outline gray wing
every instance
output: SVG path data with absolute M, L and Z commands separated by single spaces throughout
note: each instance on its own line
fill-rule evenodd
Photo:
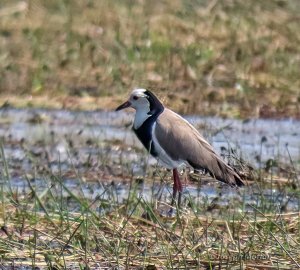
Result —
M 159 144 L 164 145 L 164 149 L 169 156 L 174 160 L 186 160 L 190 165 L 196 169 L 203 169 L 207 171 L 215 178 L 232 186 L 242 186 L 244 184 L 239 175 L 230 167 L 224 162 L 220 156 L 216 154 L 212 147 L 199 133 L 193 126 L 177 114 L 170 110 L 166 109 L 160 115 L 157 120 L 155 130 L 154 132 Z

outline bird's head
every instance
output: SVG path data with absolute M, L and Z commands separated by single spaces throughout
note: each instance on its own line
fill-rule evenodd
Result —
M 145 111 L 149 114 L 152 114 L 159 110 L 163 110 L 163 106 L 156 96 L 150 91 L 145 89 L 136 89 L 132 91 L 130 96 L 128 100 L 116 108 L 116 112 L 117 111 L 130 107 L 134 108 L 137 111 Z

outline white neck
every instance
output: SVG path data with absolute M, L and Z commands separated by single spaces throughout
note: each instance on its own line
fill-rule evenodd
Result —
M 148 114 L 149 110 L 149 108 L 138 108 L 136 112 L 133 125 L 134 129 L 138 129 L 146 120 L 148 118 L 152 115 Z

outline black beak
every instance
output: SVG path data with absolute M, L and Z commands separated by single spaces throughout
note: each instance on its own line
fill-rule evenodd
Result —
M 131 106 L 131 103 L 128 101 L 125 102 L 116 108 L 115 111 L 117 111 L 127 108 Z

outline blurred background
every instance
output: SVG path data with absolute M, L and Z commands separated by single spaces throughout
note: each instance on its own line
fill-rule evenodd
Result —
M 0 5 L 0 105 L 22 107 L 32 106 L 39 107 L 96 110 L 111 110 L 125 98 L 134 87 L 145 87 L 153 90 L 173 109 L 183 114 L 196 114 L 242 118 L 259 117 L 271 117 L 275 118 L 288 117 L 300 118 L 300 1 L 294 0 L 223 0 L 151 0 L 113 0 L 29 0 L 25 1 L 1 0 Z

